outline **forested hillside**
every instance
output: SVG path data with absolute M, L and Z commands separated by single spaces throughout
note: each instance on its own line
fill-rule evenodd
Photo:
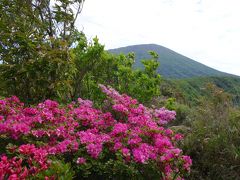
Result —
M 216 87 L 220 88 L 227 93 L 232 97 L 233 104 L 237 106 L 240 105 L 240 78 L 236 77 L 232 77 L 228 76 L 229 77 L 200 77 L 183 79 L 173 80 L 164 80 L 162 83 L 163 89 L 161 90 L 166 90 L 165 94 L 171 93 L 167 91 L 172 91 L 175 96 L 181 96 L 182 100 L 184 99 L 185 102 L 190 105 L 197 104 L 200 97 L 204 96 L 207 97 L 209 96 L 209 93 L 206 87 L 206 86 L 210 84 L 214 84 Z M 168 88 L 164 88 L 164 84 Z

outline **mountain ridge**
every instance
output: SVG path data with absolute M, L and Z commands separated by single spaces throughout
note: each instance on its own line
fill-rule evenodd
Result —
M 134 67 L 137 68 L 143 68 L 143 64 L 142 66 L 140 59 L 148 59 L 152 57 L 148 54 L 148 51 L 152 51 L 156 52 L 159 56 L 158 62 L 159 60 L 160 64 L 160 65 L 157 71 L 161 75 L 166 78 L 175 79 L 180 79 L 196 77 L 215 76 L 232 76 L 237 77 L 239 76 L 220 71 L 203 64 L 185 56 L 170 49 L 160 45 L 154 44 L 140 44 L 136 45 L 132 45 L 113 49 L 109 49 L 108 51 L 114 54 L 122 54 L 120 53 L 126 54 L 132 52 L 136 53 L 135 54 L 136 60 Z

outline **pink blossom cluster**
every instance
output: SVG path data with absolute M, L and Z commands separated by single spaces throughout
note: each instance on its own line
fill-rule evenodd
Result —
M 20 158 L 16 156 L 12 158 L 8 158 L 5 154 L 1 156 L 0 167 L 0 179 L 21 180 L 25 179 L 30 176 L 33 176 L 40 172 L 45 170 L 49 167 L 50 163 L 47 158 L 48 154 L 47 151 L 41 148 L 36 148 L 34 144 L 22 144 L 18 149 L 18 151 L 21 156 Z M 28 166 L 23 165 L 28 163 Z
M 183 151 L 176 147 L 176 142 L 183 138 L 181 134 L 175 134 L 172 130 L 165 127 L 163 125 L 174 119 L 176 115 L 174 111 L 170 111 L 164 108 L 158 109 L 154 109 L 148 108 L 138 102 L 125 94 L 122 95 L 112 88 L 101 85 L 99 86 L 107 96 L 109 113 L 95 108 L 94 109 L 92 101 L 79 99 L 77 101 L 62 107 L 56 101 L 47 100 L 34 107 L 24 107 L 24 104 L 19 101 L 17 97 L 7 98 L 0 101 L 0 139 L 9 138 L 23 143 L 17 146 L 12 150 L 15 157 L 9 158 L 4 154 L 0 155 L 1 159 L 0 164 L 0 177 L 13 177 L 24 178 L 45 170 L 49 167 L 49 160 L 56 155 L 72 154 L 72 161 L 79 165 L 85 164 L 104 156 L 105 158 L 112 157 L 108 153 L 114 154 L 121 153 L 124 163 L 134 163 L 147 164 L 152 161 L 159 164 L 159 169 L 166 179 L 170 179 L 177 174 L 177 178 L 182 178 L 182 172 L 189 172 L 192 163 L 190 157 L 183 155 Z M 24 165 L 23 160 L 27 162 L 28 166 Z M 27 159 L 20 159 L 23 155 Z M 36 162 L 39 166 L 35 166 Z
M 28 170 L 25 166 L 23 169 L 22 164 L 22 159 L 18 159 L 15 157 L 11 159 L 10 159 L 5 155 L 1 157 L 0 166 L 0 179 L 4 180 L 5 179 L 13 180 L 20 179 L 25 179 L 29 175 Z
M 167 124 L 168 122 L 174 119 L 175 119 L 176 113 L 175 111 L 171 111 L 165 108 L 159 108 L 161 109 L 156 109 L 155 112 L 155 117 L 158 117 L 159 119 L 158 123 L 161 125 Z

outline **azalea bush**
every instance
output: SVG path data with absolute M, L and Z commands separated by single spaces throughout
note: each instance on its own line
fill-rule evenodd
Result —
M 105 93 L 106 99 L 100 110 L 93 107 L 93 102 L 79 98 L 77 102 L 73 102 L 65 106 L 61 106 L 55 101 L 47 100 L 33 107 L 25 107 L 16 96 L 0 100 L 0 179 L 24 179 L 28 178 L 51 179 L 58 179 L 63 178 L 70 179 L 91 178 L 104 179 L 182 179 L 189 173 L 192 162 L 189 156 L 184 155 L 181 149 L 177 148 L 177 143 L 184 137 L 180 134 L 177 134 L 165 127 L 167 123 L 175 118 L 176 113 L 163 108 L 157 109 L 148 108 L 141 104 L 136 100 L 124 94 L 120 94 L 115 90 L 110 87 L 100 85 L 101 90 Z

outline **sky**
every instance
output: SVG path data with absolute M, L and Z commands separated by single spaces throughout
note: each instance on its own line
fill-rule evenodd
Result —
M 106 49 L 121 47 L 138 44 L 147 44 L 152 43 L 161 45 L 204 64 L 219 70 L 233 74 L 240 75 L 240 0 L 85 0 L 85 4 L 76 24 L 79 30 L 83 30 L 89 40 L 97 36 L 100 42 L 105 45 Z

